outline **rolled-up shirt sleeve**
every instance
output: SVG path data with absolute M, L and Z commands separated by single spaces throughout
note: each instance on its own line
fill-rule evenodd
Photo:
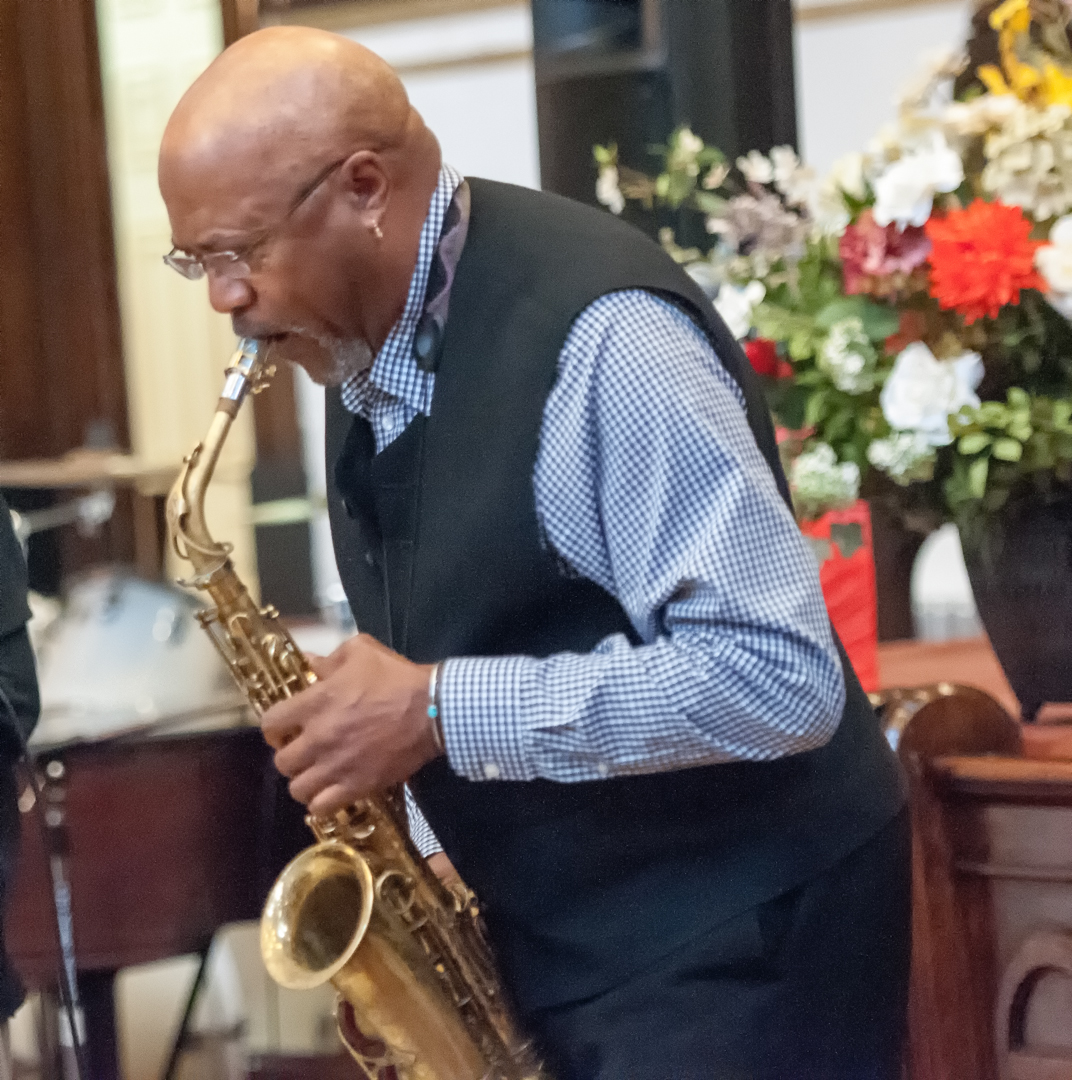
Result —
M 573 570 L 604 588 L 620 603 L 635 629 L 639 645 L 615 633 L 587 654 L 563 653 L 540 659 L 525 656 L 451 658 L 444 664 L 441 686 L 442 720 L 449 761 L 455 772 L 475 780 L 546 778 L 575 781 L 729 761 L 766 761 L 821 746 L 834 734 L 845 702 L 844 678 L 818 581 L 817 566 L 748 427 L 741 392 L 693 321 L 670 303 L 646 292 L 632 291 L 603 296 L 578 316 L 560 356 L 558 378 L 545 407 L 534 484 L 537 511 L 549 545 Z

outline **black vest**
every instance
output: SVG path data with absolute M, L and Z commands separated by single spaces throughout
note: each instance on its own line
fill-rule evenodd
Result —
M 378 456 L 367 423 L 346 413 L 336 391 L 327 396 L 327 442 L 330 510 L 338 567 L 359 627 L 420 663 L 455 656 L 584 652 L 615 631 L 637 638 L 621 606 L 593 582 L 568 573 L 540 536 L 532 482 L 544 405 L 556 377 L 558 355 L 575 317 L 601 294 L 629 288 L 651 289 L 678 304 L 707 332 L 719 357 L 746 393 L 749 423 L 784 496 L 788 497 L 766 404 L 741 350 L 692 279 L 642 234 L 607 214 L 555 196 L 473 179 L 469 233 L 454 282 L 430 418 L 420 418 Z M 504 974 L 523 1010 L 576 1000 L 609 988 L 714 925 L 808 880 L 865 841 L 894 815 L 904 801 L 899 772 L 863 691 L 843 655 L 848 695 L 845 712 L 834 738 L 821 749 L 767 763 L 733 763 L 585 783 L 467 781 L 439 758 L 411 780 L 414 794 L 453 863 L 479 895 Z

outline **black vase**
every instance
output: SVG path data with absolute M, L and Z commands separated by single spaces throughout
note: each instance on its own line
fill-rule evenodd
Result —
M 982 623 L 1020 705 L 1024 721 L 1033 721 L 1045 702 L 1072 702 L 1072 496 L 1052 503 L 1021 506 L 980 527 L 969 536 L 962 536 L 966 565 Z

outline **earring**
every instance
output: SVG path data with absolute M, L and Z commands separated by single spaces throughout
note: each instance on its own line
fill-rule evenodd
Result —
M 371 227 L 371 231 L 378 241 L 382 241 L 384 237 L 382 230 L 379 223 L 374 223 Z

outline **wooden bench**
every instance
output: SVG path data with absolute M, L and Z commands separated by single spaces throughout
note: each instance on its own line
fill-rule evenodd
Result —
M 914 690 L 888 691 L 877 697 L 883 723 L 906 769 L 910 786 L 914 835 L 913 960 L 906 1071 L 913 1080 L 1072 1080 L 1072 760 L 1025 757 L 1023 729 L 995 700 L 981 690 L 949 683 Z M 1037 746 L 1053 749 L 1054 739 L 1037 739 Z

